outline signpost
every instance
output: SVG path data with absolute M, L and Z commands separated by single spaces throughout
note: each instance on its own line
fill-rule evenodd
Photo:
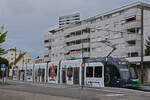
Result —
M 4 70 L 6 69 L 6 65 L 5 64 L 1 64 L 2 75 L 3 79 L 3 84 L 4 82 Z

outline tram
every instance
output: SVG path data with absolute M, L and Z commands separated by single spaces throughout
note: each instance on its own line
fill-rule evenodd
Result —
M 83 60 L 85 61 L 79 60 L 68 60 L 52 62 L 47 63 L 43 63 L 25 66 L 26 67 L 19 67 L 14 69 L 14 79 L 16 79 L 18 74 L 19 80 L 23 80 L 37 82 L 45 82 L 57 84 L 79 85 L 82 86 L 82 85 L 94 87 L 137 87 L 139 86 L 138 82 L 138 78 L 137 73 L 135 67 L 129 65 L 127 60 L 123 58 L 104 57 L 102 58 L 87 58 Z M 85 66 L 83 68 L 82 65 L 84 61 Z
M 130 75 L 129 67 L 127 62 L 126 59 L 122 58 L 105 57 L 104 57 L 102 58 L 90 58 L 85 60 L 85 62 L 102 62 L 104 65 L 104 85 L 107 87 L 132 87 L 132 81 Z

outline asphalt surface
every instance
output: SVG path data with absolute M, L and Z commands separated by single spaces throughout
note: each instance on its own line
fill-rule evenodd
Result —
M 135 90 L 128 89 L 116 88 L 92 88 L 84 87 L 83 89 L 79 86 L 71 86 L 63 85 L 47 84 L 27 83 L 11 81 L 11 85 L 1 85 L 0 88 L 2 90 L 13 91 L 29 93 L 34 94 L 38 94 L 52 96 L 61 97 L 65 97 L 80 100 L 150 100 L 150 92 L 139 91 Z M 45 99 L 43 100 L 52 100 L 49 98 Z M 0 99 L 1 100 L 3 100 L 1 97 L 0 95 Z M 18 99 L 21 100 L 25 100 L 23 99 Z M 17 98 L 17 95 L 16 96 Z

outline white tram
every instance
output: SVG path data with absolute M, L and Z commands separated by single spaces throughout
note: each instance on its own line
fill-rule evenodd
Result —
M 64 60 L 66 61 L 53 62 L 45 63 L 41 63 L 32 65 L 28 65 L 24 67 L 19 67 L 14 69 L 14 81 L 18 76 L 18 80 L 23 80 L 37 82 L 46 82 L 56 84 L 62 84 L 75 85 L 79 85 L 81 86 L 84 81 L 84 85 L 94 87 L 104 87 L 104 65 L 100 62 L 86 62 L 84 67 L 83 69 L 82 66 L 82 60 Z M 82 76 L 83 74 L 84 78 Z M 84 69 L 84 72 L 83 70 Z
M 58 83 L 59 75 L 59 66 L 60 62 L 51 62 L 49 63 L 48 64 L 48 83 L 53 83 L 57 84 Z
M 36 65 L 32 68 L 34 68 L 34 73 L 33 71 L 34 77 L 34 82 L 46 82 L 46 68 L 47 64 L 45 63 L 40 63 L 38 64 L 34 64 Z
M 30 82 L 34 81 L 33 80 L 33 71 L 34 73 L 33 69 L 34 65 L 33 64 L 26 66 L 25 70 L 26 68 L 26 80 Z
M 80 60 L 65 60 L 67 61 L 62 61 L 61 64 L 60 79 L 60 83 L 65 84 L 74 85 L 72 84 L 77 85 L 75 84 L 81 85 L 81 67 L 82 61 Z

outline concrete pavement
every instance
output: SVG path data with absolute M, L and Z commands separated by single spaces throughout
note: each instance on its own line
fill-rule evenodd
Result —
M 92 88 L 84 87 L 84 89 L 80 89 L 82 88 L 78 86 L 66 86 L 60 85 L 60 86 L 53 84 L 49 84 L 45 85 L 41 84 L 33 85 L 33 83 L 29 83 L 19 82 L 15 81 L 17 82 L 10 82 L 13 84 L 11 85 L 0 86 L 0 94 L 2 94 L 2 96 L 0 96 L 0 100 L 10 100 L 10 98 L 10 97 L 15 99 L 13 100 L 30 100 L 30 98 L 32 98 L 31 100 L 150 100 L 150 93 L 148 93 L 141 91 L 133 90 L 129 89 L 117 88 Z M 6 98 L 8 99 L 3 99 Z M 26 97 L 27 95 L 27 99 Z M 19 93 L 21 94 L 18 94 Z M 12 100 L 14 99 L 11 99 Z
M 0 100 L 78 100 L 76 99 L 65 97 L 54 96 L 41 94 L 35 93 L 31 93 L 20 91 L 8 90 L 4 89 L 0 89 Z

